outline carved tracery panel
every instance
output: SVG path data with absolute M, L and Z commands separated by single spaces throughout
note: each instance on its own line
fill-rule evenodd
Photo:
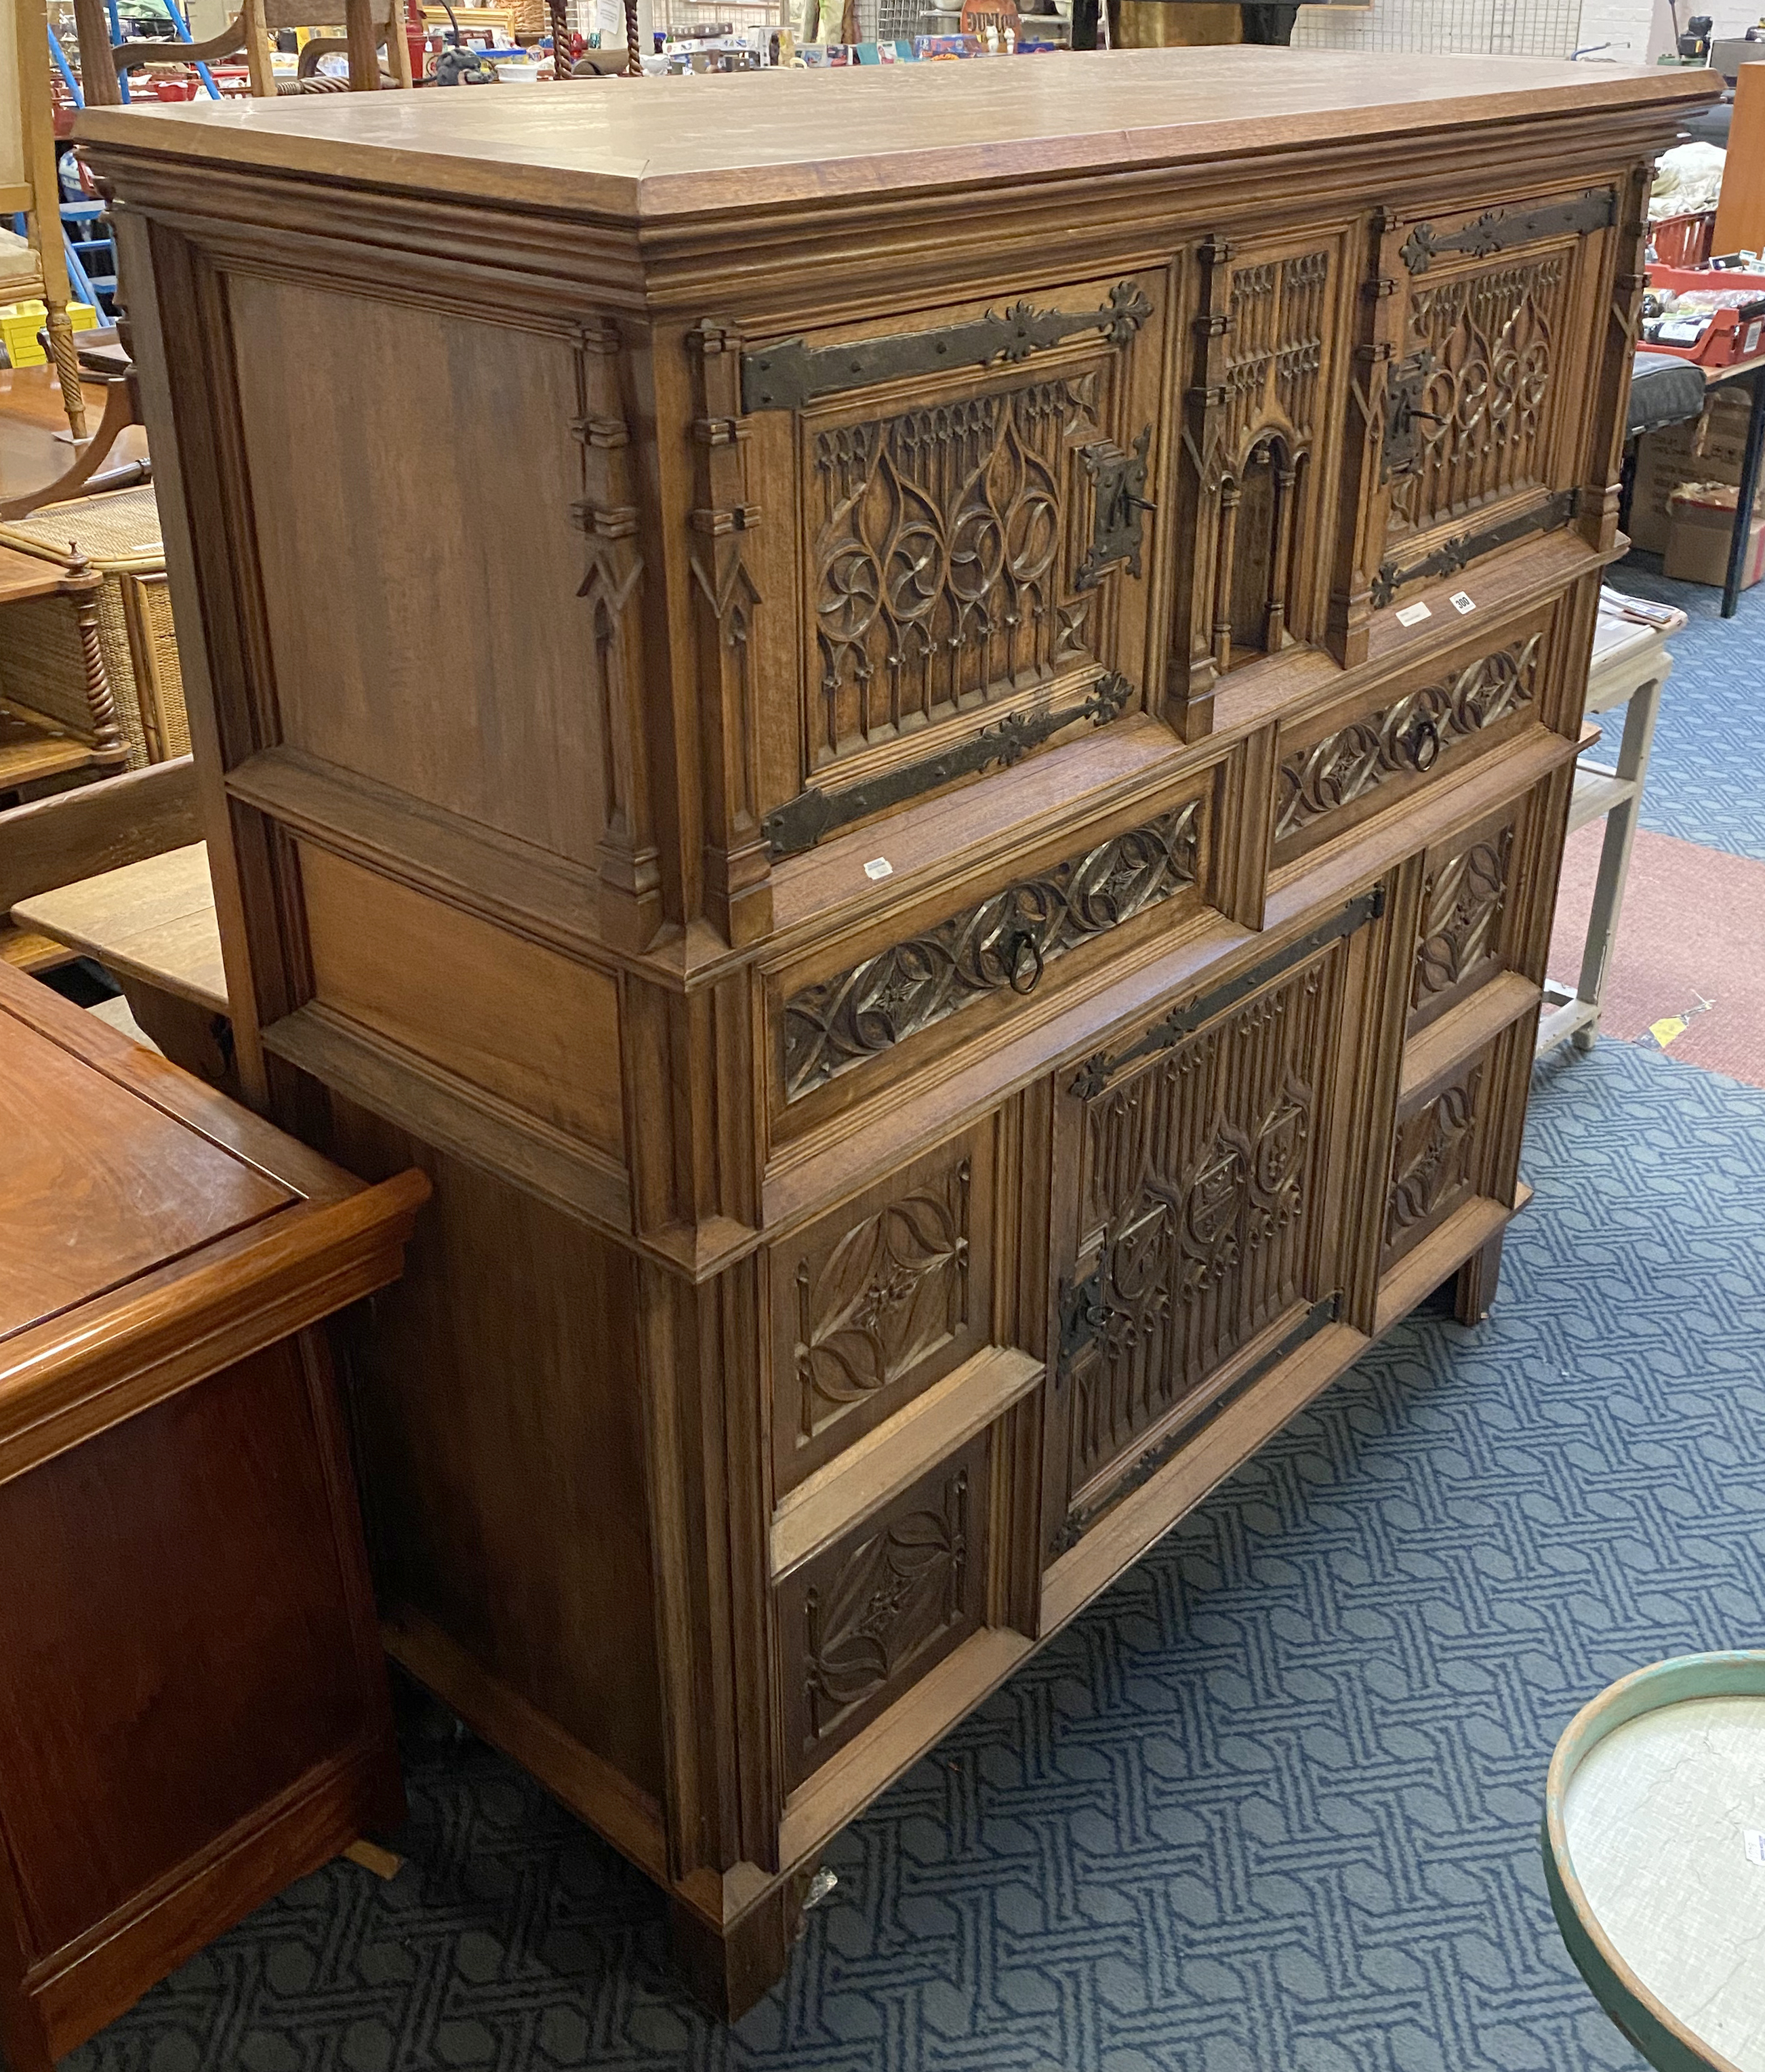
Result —
M 1505 264 L 1414 287 L 1410 293 L 1405 368 L 1413 394 L 1413 458 L 1393 479 L 1387 538 L 1393 541 L 1463 515 L 1512 492 L 1545 483 L 1550 400 L 1559 372 L 1557 349 L 1572 275 L 1571 254 L 1561 249 L 1526 261 Z
M 1098 453 L 1109 446 L 1099 415 L 1099 375 L 1089 371 L 822 430 L 814 435 L 811 573 L 816 688 L 811 709 L 811 767 L 820 767 L 961 710 L 1029 690 L 1090 660 L 1099 567 L 1087 562 L 1084 528 Z

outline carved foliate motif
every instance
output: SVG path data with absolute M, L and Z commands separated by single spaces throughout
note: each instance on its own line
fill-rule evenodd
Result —
M 960 1469 L 944 1485 L 941 1507 L 911 1511 L 854 1546 L 825 1587 L 813 1585 L 804 1594 L 804 1696 L 810 1737 L 820 1738 L 835 1719 L 886 1685 L 905 1663 L 962 1615 L 969 1548 L 969 1487 L 967 1470 Z
M 1436 683 L 1422 687 L 1384 709 L 1370 713 L 1285 758 L 1278 771 L 1275 848 L 1301 835 L 1319 820 L 1348 807 L 1394 777 L 1426 774 L 1443 754 L 1533 700 L 1543 635 L 1536 635 L 1474 660 Z
M 1543 480 L 1542 437 L 1557 368 L 1556 335 L 1563 320 L 1570 268 L 1567 256 L 1560 252 L 1527 262 L 1506 265 L 1413 290 L 1409 304 L 1406 367 L 1417 376 L 1397 454 L 1387 453 L 1388 471 L 1394 477 L 1387 535 L 1393 541 Z
M 1413 972 L 1411 1004 L 1413 1010 L 1456 986 L 1482 964 L 1499 956 L 1500 933 L 1505 906 L 1513 839 L 1511 826 L 1491 840 L 1479 841 L 1445 862 L 1424 884 L 1421 936 Z
M 1336 952 L 1327 951 L 1232 1014 L 1088 1102 L 1085 1116 L 1080 1228 L 1096 1233 L 1094 1265 L 1064 1297 L 1059 1382 L 1071 1392 L 1067 1488 L 1072 1495 L 1203 1384 L 1232 1353 L 1310 1293 L 1304 1259 L 1317 1170 L 1315 1130 L 1319 1074 L 1328 1050 L 1326 1022 Z
M 1093 372 L 821 431 L 813 446 L 818 519 L 811 564 L 820 695 L 810 755 L 818 766 L 993 697 L 1020 695 L 1086 655 L 1073 533 L 1074 446 L 1099 441 Z
M 1481 1059 L 1467 1067 L 1454 1083 L 1397 1125 L 1385 1224 L 1388 1251 L 1420 1232 L 1471 1189 L 1475 1149 L 1477 1097 L 1483 1067 Z
M 1112 837 L 1039 876 L 1015 882 L 921 935 L 885 949 L 847 971 L 798 992 L 786 1001 L 782 1021 L 786 1100 L 798 1099 L 829 1079 L 940 1021 L 975 999 L 1008 988 L 1023 994 L 1033 990 L 1045 965 L 1084 939 L 1109 930 L 1195 883 L 1202 808 L 1191 801 Z
M 810 1438 L 843 1411 L 910 1372 L 955 1335 L 969 1318 L 971 1164 L 964 1157 L 940 1182 L 906 1195 L 854 1226 L 816 1272 L 806 1258 L 796 1268 L 797 1332 L 795 1351 L 802 1437 Z

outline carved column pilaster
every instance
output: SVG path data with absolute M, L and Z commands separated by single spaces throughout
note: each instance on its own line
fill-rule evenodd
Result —
M 1594 384 L 1594 439 L 1580 495 L 1578 512 L 1592 542 L 1608 552 L 1616 542 L 1627 401 L 1645 278 L 1644 269 L 1652 169 L 1646 164 L 1635 166 L 1619 189 L 1612 243 L 1611 289 Z
M 1381 474 L 1388 388 L 1393 364 L 1401 355 L 1408 297 L 1402 292 L 1401 227 L 1394 212 L 1376 210 L 1370 223 L 1370 263 L 1363 279 L 1360 318 L 1352 361 L 1340 480 L 1340 521 L 1335 530 L 1338 545 L 1327 623 L 1327 643 L 1335 659 L 1343 667 L 1354 667 L 1366 659 L 1372 613 L 1372 582 L 1384 548 L 1390 498 Z
M 750 564 L 747 538 L 760 524 L 760 507 L 750 500 L 746 448 L 749 430 L 741 411 L 741 339 L 729 325 L 708 318 L 689 335 L 695 366 L 697 410 L 692 428 L 696 503 L 689 516 L 690 590 L 703 740 L 704 897 L 706 916 L 733 947 L 755 942 L 769 931 L 771 919 L 770 868 L 759 808 L 755 681 L 761 597 Z
M 1198 250 L 1199 289 L 1191 351 L 1192 379 L 1183 397 L 1177 568 L 1188 572 L 1173 601 L 1172 628 L 1165 689 L 1165 714 L 1184 741 L 1196 741 L 1210 732 L 1216 672 L 1214 623 L 1219 556 L 1220 495 L 1224 471 L 1223 446 L 1226 415 L 1226 351 L 1229 330 L 1232 246 L 1216 236 L 1205 241 Z
M 576 338 L 578 413 L 570 427 L 581 447 L 582 495 L 572 511 L 588 542 L 588 565 L 579 591 L 602 758 L 603 826 L 599 847 L 600 916 L 607 939 L 619 948 L 639 951 L 651 944 L 665 919 L 660 860 L 654 834 L 644 724 L 646 702 L 641 591 L 645 567 L 619 377 L 620 337 L 611 322 L 582 325 Z

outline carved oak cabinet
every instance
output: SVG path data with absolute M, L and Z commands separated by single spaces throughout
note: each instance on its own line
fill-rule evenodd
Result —
M 1390 1324 L 1446 1283 L 1467 1321 L 1487 1305 L 1508 1217 L 1600 567 L 1617 549 L 1615 488 L 1649 165 L 1710 75 L 1245 49 L 89 113 L 80 134 L 115 203 L 209 812 L 242 1074 L 280 1122 L 369 1178 L 421 1164 L 435 1197 L 352 1359 L 371 1531 L 391 1651 L 668 1889 L 682 1959 L 714 2004 L 746 2005 L 784 1967 L 805 1868 L 841 1826 Z

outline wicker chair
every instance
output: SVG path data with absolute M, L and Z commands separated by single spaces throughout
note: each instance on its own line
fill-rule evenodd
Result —
M 0 545 L 66 567 L 77 557 L 98 581 L 91 594 L 100 656 L 131 769 L 187 753 L 189 735 L 154 489 L 143 486 L 40 508 L 25 519 L 0 527 Z M 84 630 L 66 596 L 53 594 L 8 605 L 6 640 L 0 642 L 0 703 L 81 734 L 88 726 L 91 665 Z

